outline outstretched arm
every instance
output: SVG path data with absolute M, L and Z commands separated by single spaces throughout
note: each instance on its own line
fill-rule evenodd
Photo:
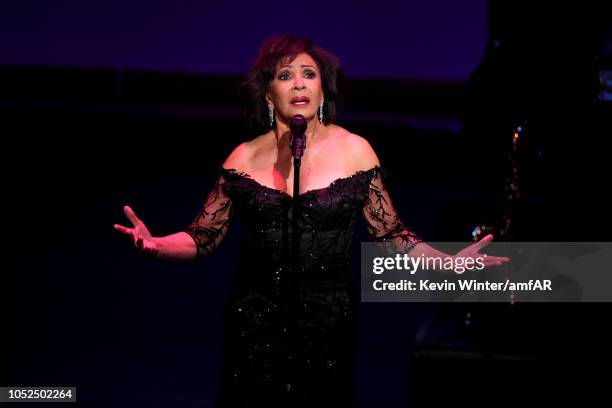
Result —
M 224 194 L 222 186 L 223 179 L 222 176 L 217 182 L 205 201 L 196 218 L 186 230 L 162 237 L 153 237 L 144 222 L 140 220 L 129 206 L 124 206 L 124 213 L 131 223 L 132 227 L 115 224 L 113 228 L 129 237 L 137 249 L 142 253 L 166 260 L 177 261 L 190 261 L 200 256 L 207 255 L 217 247 L 225 235 L 229 226 L 232 212 L 231 200 Z
M 401 221 L 383 181 L 383 171 L 378 167 L 369 185 L 368 195 L 363 210 L 363 214 L 369 234 L 378 242 L 393 242 L 395 249 L 398 253 L 405 253 L 417 256 L 444 258 L 453 257 L 475 258 L 482 257 L 480 250 L 493 240 L 493 235 L 488 235 L 478 242 L 468 246 L 454 255 L 444 253 L 423 242 L 419 236 L 407 228 Z M 380 166 L 378 158 L 369 144 L 364 139 L 356 137 L 353 144 L 357 147 L 360 160 L 359 167 L 364 169 Z M 485 267 L 498 266 L 510 260 L 508 258 L 485 255 L 483 263 Z
M 407 229 L 401 222 L 382 181 L 382 176 L 377 172 L 370 184 L 368 197 L 363 211 L 369 233 L 376 240 L 380 242 L 394 242 L 397 253 L 406 253 L 412 256 L 423 256 L 429 258 L 483 258 L 484 268 L 498 266 L 510 260 L 505 257 L 500 257 L 482 254 L 480 250 L 493 240 L 493 235 L 489 234 L 480 241 L 468 246 L 454 255 L 444 253 L 423 242 L 415 233 Z
M 142 253 L 162 259 L 180 261 L 187 261 L 195 258 L 196 252 L 196 246 L 193 239 L 187 233 L 181 232 L 163 237 L 156 237 L 152 236 L 144 222 L 140 220 L 129 206 L 124 206 L 124 213 L 131 223 L 132 228 L 117 224 L 113 225 L 115 229 L 130 238 L 136 248 Z

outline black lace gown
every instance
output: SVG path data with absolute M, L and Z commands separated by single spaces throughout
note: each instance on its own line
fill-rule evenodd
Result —
M 403 250 L 408 250 L 420 240 L 403 226 L 398 217 L 383 183 L 382 170 L 379 166 L 336 180 L 325 188 L 306 191 L 296 200 L 286 193 L 260 184 L 247 174 L 222 168 L 220 176 L 199 214 L 186 232 L 191 235 L 197 244 L 198 256 L 204 256 L 215 249 L 227 231 L 232 215 L 239 215 L 243 230 L 238 267 L 225 312 L 223 330 L 224 365 L 221 376 L 220 390 L 216 407 L 267 406 L 355 406 L 352 385 L 352 366 L 356 334 L 352 277 L 350 261 L 354 225 L 358 217 L 362 216 L 373 239 L 380 241 L 393 241 Z M 291 263 L 292 221 L 292 206 L 298 201 L 299 262 Z

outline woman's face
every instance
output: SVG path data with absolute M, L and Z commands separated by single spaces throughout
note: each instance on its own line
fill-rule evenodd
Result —
M 306 53 L 302 53 L 297 55 L 293 61 L 283 61 L 278 65 L 274 79 L 269 84 L 268 91 L 266 97 L 268 105 L 273 105 L 276 113 L 279 116 L 286 122 L 294 115 L 299 114 L 303 115 L 307 120 L 311 120 L 317 115 L 317 111 L 323 98 L 323 94 L 321 82 L 320 72 L 314 60 Z

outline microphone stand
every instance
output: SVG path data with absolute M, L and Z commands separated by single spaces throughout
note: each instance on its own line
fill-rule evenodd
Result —
M 292 318 L 289 324 L 289 341 L 292 342 L 297 338 L 297 315 L 298 305 L 299 295 L 297 282 L 300 280 L 300 235 L 298 229 L 298 221 L 300 214 L 301 201 L 299 183 L 300 178 L 301 158 L 306 146 L 305 139 L 305 135 L 307 127 L 307 122 L 303 115 L 294 115 L 290 121 L 290 129 L 292 137 L 291 142 L 291 149 L 293 157 L 293 164 L 294 168 L 292 210 L 291 257 L 291 268 L 287 283 L 288 289 L 286 294 L 289 300 L 288 305 L 291 311 Z M 289 373 L 288 378 L 289 382 L 286 385 L 288 391 L 290 391 L 293 373 Z M 289 356 L 290 359 L 296 356 Z
M 291 147 L 293 158 L 294 173 L 293 190 L 292 227 L 292 241 L 291 250 L 293 278 L 297 277 L 300 261 L 300 238 L 298 228 L 298 220 L 300 212 L 300 201 L 299 186 L 301 162 L 301 158 L 306 147 L 305 136 L 307 125 L 306 119 L 301 115 L 294 115 L 290 121 L 290 128 L 292 136 L 291 143 Z M 298 295 L 295 292 L 293 296 Z
M 294 168 L 293 195 L 292 220 L 292 246 L 291 253 L 295 269 L 299 264 L 299 247 L 300 239 L 298 231 L 298 221 L 301 203 L 300 202 L 299 185 L 301 162 L 301 157 L 294 156 L 293 164 Z

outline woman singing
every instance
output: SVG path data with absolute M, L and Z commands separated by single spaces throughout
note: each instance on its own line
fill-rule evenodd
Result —
M 373 239 L 396 243 L 399 252 L 410 252 L 418 243 L 419 253 L 446 256 L 424 243 L 402 224 L 383 183 L 382 171 L 376 154 L 366 140 L 334 123 L 342 72 L 337 58 L 302 38 L 284 36 L 266 42 L 241 88 L 245 104 L 245 118 L 254 129 L 263 130 L 261 135 L 236 147 L 222 165 L 218 179 L 195 220 L 185 231 L 162 237 L 154 237 L 129 207 L 123 208 L 133 227 L 114 225 L 117 230 L 129 236 L 138 249 L 161 259 L 189 261 L 210 253 L 220 244 L 234 215 L 239 216 L 243 232 L 237 271 L 225 312 L 223 330 L 224 363 L 217 406 L 310 406 L 355 406 L 352 385 L 352 367 L 355 337 L 353 285 L 349 259 L 355 221 L 362 216 Z M 307 119 L 306 146 L 302 159 L 298 197 L 293 197 L 294 172 L 289 121 L 297 113 Z M 474 255 L 493 237 L 489 236 L 460 252 L 462 256 Z M 292 254 L 291 245 L 294 234 L 299 234 L 299 252 Z M 501 264 L 506 259 L 488 256 L 488 266 Z M 293 208 L 298 205 L 297 231 L 293 229 Z

